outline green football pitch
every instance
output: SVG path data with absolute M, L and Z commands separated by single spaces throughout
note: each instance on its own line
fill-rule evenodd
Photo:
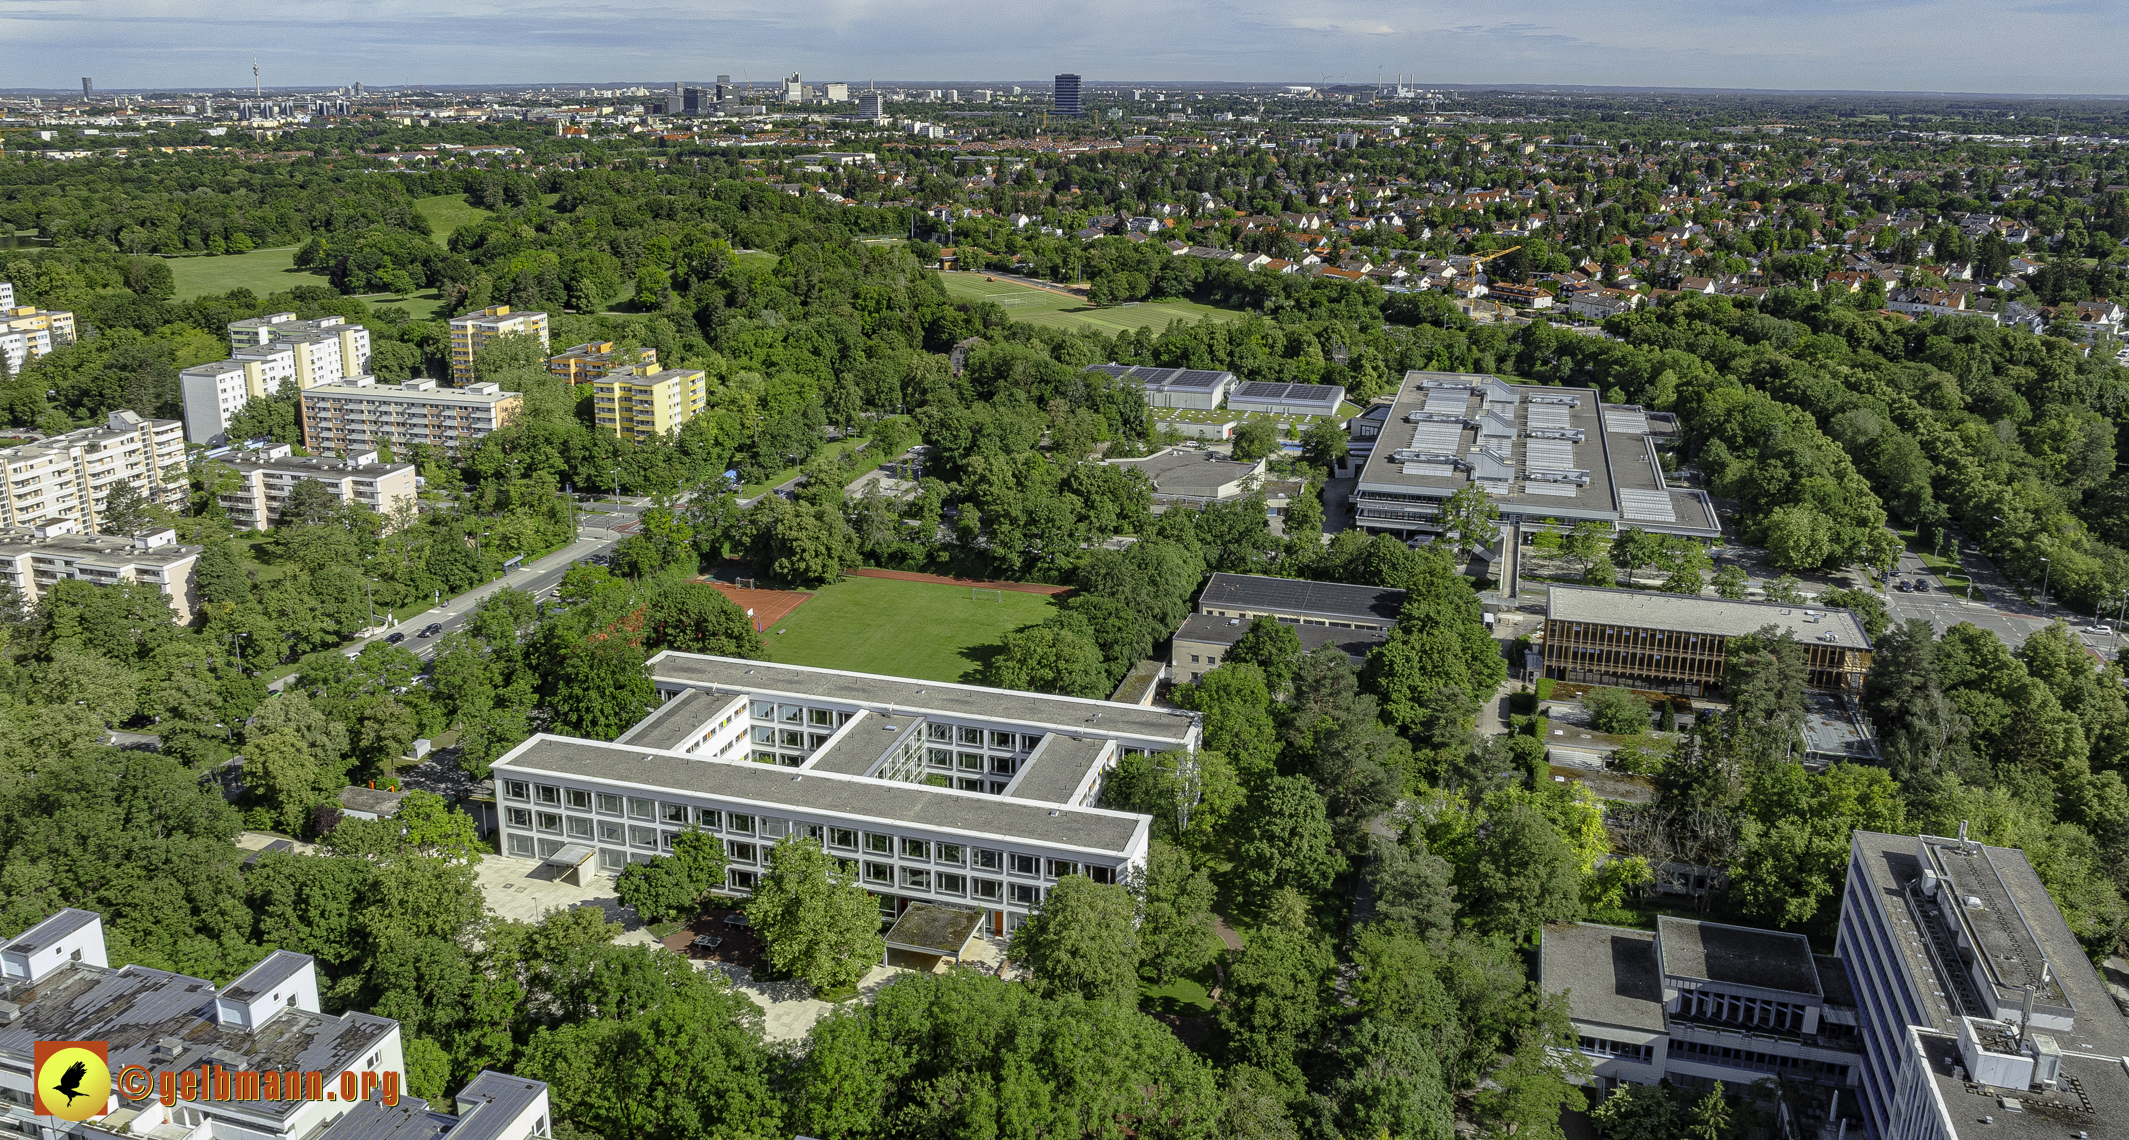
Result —
M 945 681 L 973 681 L 1004 633 L 1048 618 L 1054 611 L 1050 596 L 1010 591 L 972 591 L 970 587 L 847 576 L 817 592 L 782 621 L 762 632 L 769 659 L 774 662 Z
M 1071 329 L 1089 328 L 1111 335 L 1136 327 L 1164 331 L 1173 320 L 1192 322 L 1207 318 L 1229 320 L 1241 316 L 1238 312 L 1185 301 L 1148 302 L 1097 308 L 1079 298 L 1002 279 L 987 280 L 985 274 L 972 272 L 949 272 L 940 274 L 948 293 L 959 298 L 987 300 L 1000 305 L 1012 319 L 1032 324 Z

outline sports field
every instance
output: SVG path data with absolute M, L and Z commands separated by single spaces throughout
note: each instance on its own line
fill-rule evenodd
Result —
M 300 285 L 325 283 L 323 277 L 293 268 L 296 246 L 237 254 L 170 258 L 178 300 L 209 294 L 219 294 L 238 287 L 249 288 L 262 297 Z
M 1129 329 L 1144 328 L 1163 330 L 1174 320 L 1193 322 L 1206 318 L 1225 320 L 1238 318 L 1241 313 L 1185 301 L 1146 302 L 1099 309 L 1075 297 L 1006 280 L 987 280 L 983 273 L 949 272 L 940 274 L 949 293 L 957 297 L 987 300 L 1000 305 L 1011 318 L 1031 324 L 1071 329 L 1090 328 L 1112 335 Z
M 969 587 L 868 578 L 846 577 L 818 591 L 782 621 L 763 631 L 768 657 L 775 662 L 946 681 L 973 680 L 990 650 L 1007 631 L 1045 620 L 1053 612 L 1051 599 L 1045 595 L 983 590 L 978 599 Z
M 475 224 L 489 216 L 491 211 L 468 204 L 464 194 L 423 197 L 414 201 L 415 208 L 431 225 L 433 239 L 440 245 L 445 244 L 456 229 Z

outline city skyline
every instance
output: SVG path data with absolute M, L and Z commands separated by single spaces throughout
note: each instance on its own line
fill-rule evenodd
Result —
M 1517 13 L 1514 21 L 1483 22 L 1436 0 L 1402 7 L 1361 0 L 1331 0 L 1302 13 L 1254 0 L 1213 12 L 1180 0 L 1092 9 L 1003 8 L 946 0 L 893 8 L 850 0 L 801 4 L 773 14 L 724 4 L 658 16 L 599 5 L 435 9 L 386 0 L 365 5 L 323 4 L 305 9 L 301 42 L 268 39 L 256 49 L 266 86 L 373 85 L 584 85 L 547 76 L 746 74 L 763 83 L 791 71 L 851 78 L 885 65 L 902 74 L 1018 74 L 1034 79 L 1076 69 L 1094 86 L 1110 75 L 1156 81 L 1369 84 L 1401 74 L 1422 85 L 1551 85 L 1732 90 L 2093 94 L 2129 92 L 2106 46 L 2129 30 L 2129 11 L 2080 8 L 2044 0 L 1985 7 L 1971 0 L 1836 7 L 1821 0 L 1780 7 L 1659 0 L 1635 21 L 1590 21 L 1575 13 Z M 75 89 L 82 75 L 96 76 L 98 89 L 230 89 L 250 85 L 253 39 L 231 33 L 278 25 L 285 10 L 245 0 L 216 5 L 177 0 L 146 7 L 99 0 L 18 0 L 0 14 L 0 33 L 17 46 L 19 88 Z M 2016 29 L 2013 35 L 1976 35 L 1992 25 Z

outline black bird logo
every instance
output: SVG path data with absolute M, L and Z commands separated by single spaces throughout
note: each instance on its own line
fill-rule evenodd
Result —
M 68 1099 L 69 1107 L 79 1095 L 87 1095 L 79 1088 L 87 1073 L 85 1062 L 77 1061 L 68 1068 L 52 1091 L 65 1095 Z

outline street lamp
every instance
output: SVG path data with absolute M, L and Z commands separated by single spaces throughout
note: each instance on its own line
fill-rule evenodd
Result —
M 614 496 L 617 507 L 620 504 L 621 496 L 618 487 L 618 468 L 612 468 L 610 473 L 614 481 Z
M 2052 571 L 2052 564 L 2048 558 L 2042 557 L 2041 560 L 2047 568 L 2044 572 L 2044 580 L 2042 593 L 2040 597 L 2040 601 L 2043 615 L 2045 615 L 2047 604 L 2048 581 Z
M 374 630 L 376 626 L 373 593 L 371 588 L 376 579 L 365 577 L 365 585 L 366 601 L 369 612 L 369 627 Z

